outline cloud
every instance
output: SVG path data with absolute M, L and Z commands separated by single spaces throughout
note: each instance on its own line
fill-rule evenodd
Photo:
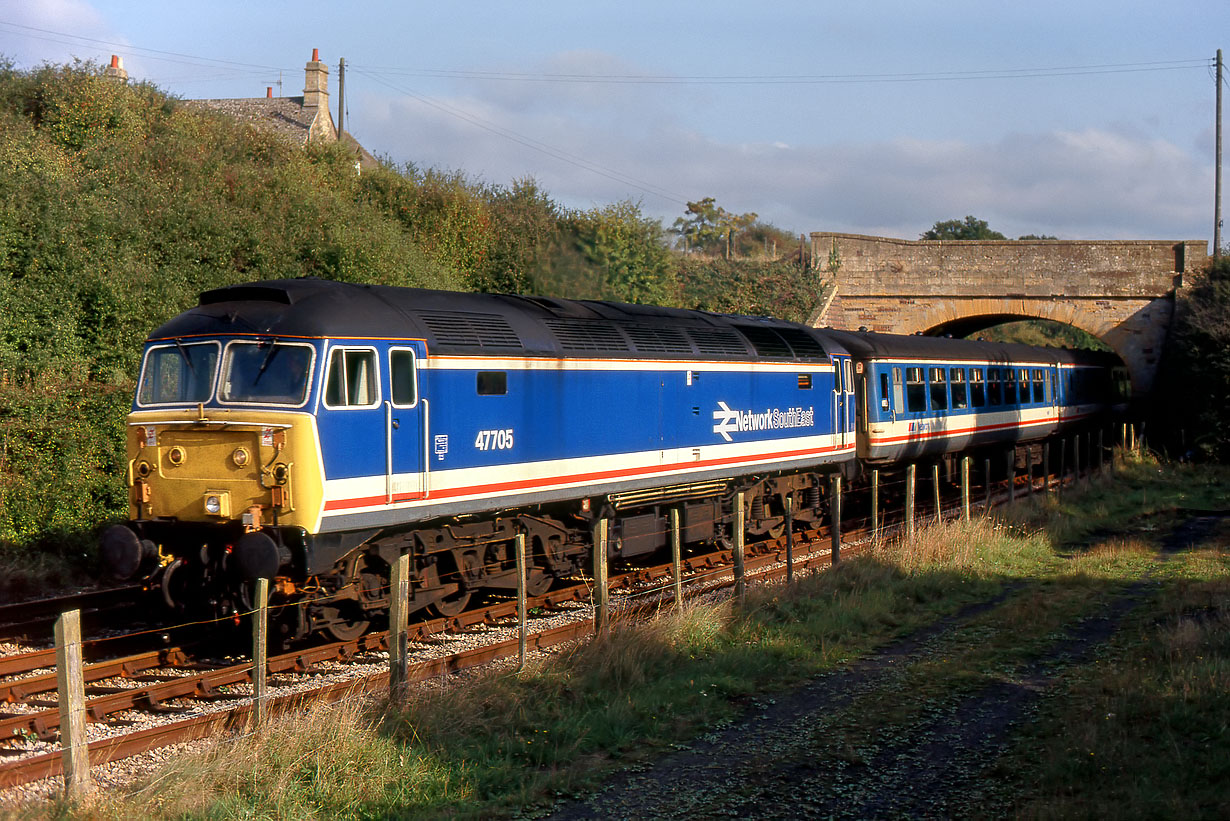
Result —
M 975 215 L 1006 235 L 1047 234 L 1071 239 L 1198 238 L 1209 234 L 1212 163 L 1193 148 L 1204 137 L 1192 133 L 1180 146 L 1134 124 L 1118 122 L 1083 129 L 1004 133 L 981 141 L 897 136 L 862 142 L 840 139 L 841 122 L 803 107 L 782 112 L 782 117 L 754 119 L 748 114 L 731 130 L 729 111 L 714 111 L 706 89 L 600 83 L 550 83 L 516 79 L 503 82 L 464 80 L 433 94 L 450 112 L 407 96 L 389 98 L 369 93 L 356 109 L 354 132 L 375 152 L 421 165 L 458 169 L 496 184 L 531 175 L 560 203 L 580 209 L 631 197 L 668 224 L 684 212 L 686 201 L 713 195 L 728 211 L 758 213 L 763 219 L 794 233 L 831 230 L 915 238 L 937 221 Z M 569 51 L 546 59 L 526 72 L 547 75 L 643 75 L 661 73 L 597 51 Z M 738 141 L 720 134 L 764 135 Z

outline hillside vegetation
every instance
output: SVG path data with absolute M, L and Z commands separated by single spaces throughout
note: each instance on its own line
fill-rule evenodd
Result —
M 295 147 L 269 134 L 168 97 L 152 86 L 117 84 L 89 64 L 22 71 L 0 58 L 0 567 L 19 554 L 86 556 L 96 527 L 126 511 L 122 433 L 144 339 L 150 330 L 195 303 L 200 291 L 232 283 L 269 278 L 308 276 L 391 285 L 515 292 L 654 303 L 806 319 L 816 302 L 816 279 L 795 264 L 718 260 L 672 253 L 661 225 L 629 201 L 581 212 L 561 208 L 530 179 L 501 185 L 469 180 L 461 173 L 388 166 L 358 176 L 352 158 L 338 146 Z

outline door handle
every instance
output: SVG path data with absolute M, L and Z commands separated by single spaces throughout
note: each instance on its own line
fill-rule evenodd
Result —
M 391 425 L 394 430 L 398 430 L 400 426 L 400 421 L 396 418 L 392 420 Z

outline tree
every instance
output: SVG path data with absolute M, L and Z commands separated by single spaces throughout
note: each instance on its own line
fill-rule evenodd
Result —
M 755 223 L 758 215 L 753 212 L 735 215 L 716 205 L 714 197 L 707 197 L 699 201 L 687 203 L 687 213 L 692 216 L 676 218 L 671 230 L 684 239 L 688 248 L 712 253 L 724 250 L 729 257 L 728 243 L 733 232 L 737 234 Z
M 1042 235 L 1029 234 L 1018 237 L 1018 240 L 1057 240 L 1059 237 L 1048 235 Z
M 921 235 L 920 239 L 927 240 L 1006 240 L 1006 236 L 989 228 L 987 222 L 971 215 L 962 220 L 956 219 L 936 222 L 931 229 Z

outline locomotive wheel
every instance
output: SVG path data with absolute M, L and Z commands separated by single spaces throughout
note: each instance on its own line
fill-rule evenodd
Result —
M 324 631 L 332 638 L 337 641 L 351 641 L 364 634 L 370 626 L 370 620 L 362 617 L 347 613 L 348 608 L 344 602 L 341 606 L 321 606 L 317 612 L 318 618 L 325 620 Z
M 437 600 L 431 605 L 431 609 L 442 617 L 450 618 L 463 612 L 468 605 L 471 598 L 471 591 L 457 592 Z

